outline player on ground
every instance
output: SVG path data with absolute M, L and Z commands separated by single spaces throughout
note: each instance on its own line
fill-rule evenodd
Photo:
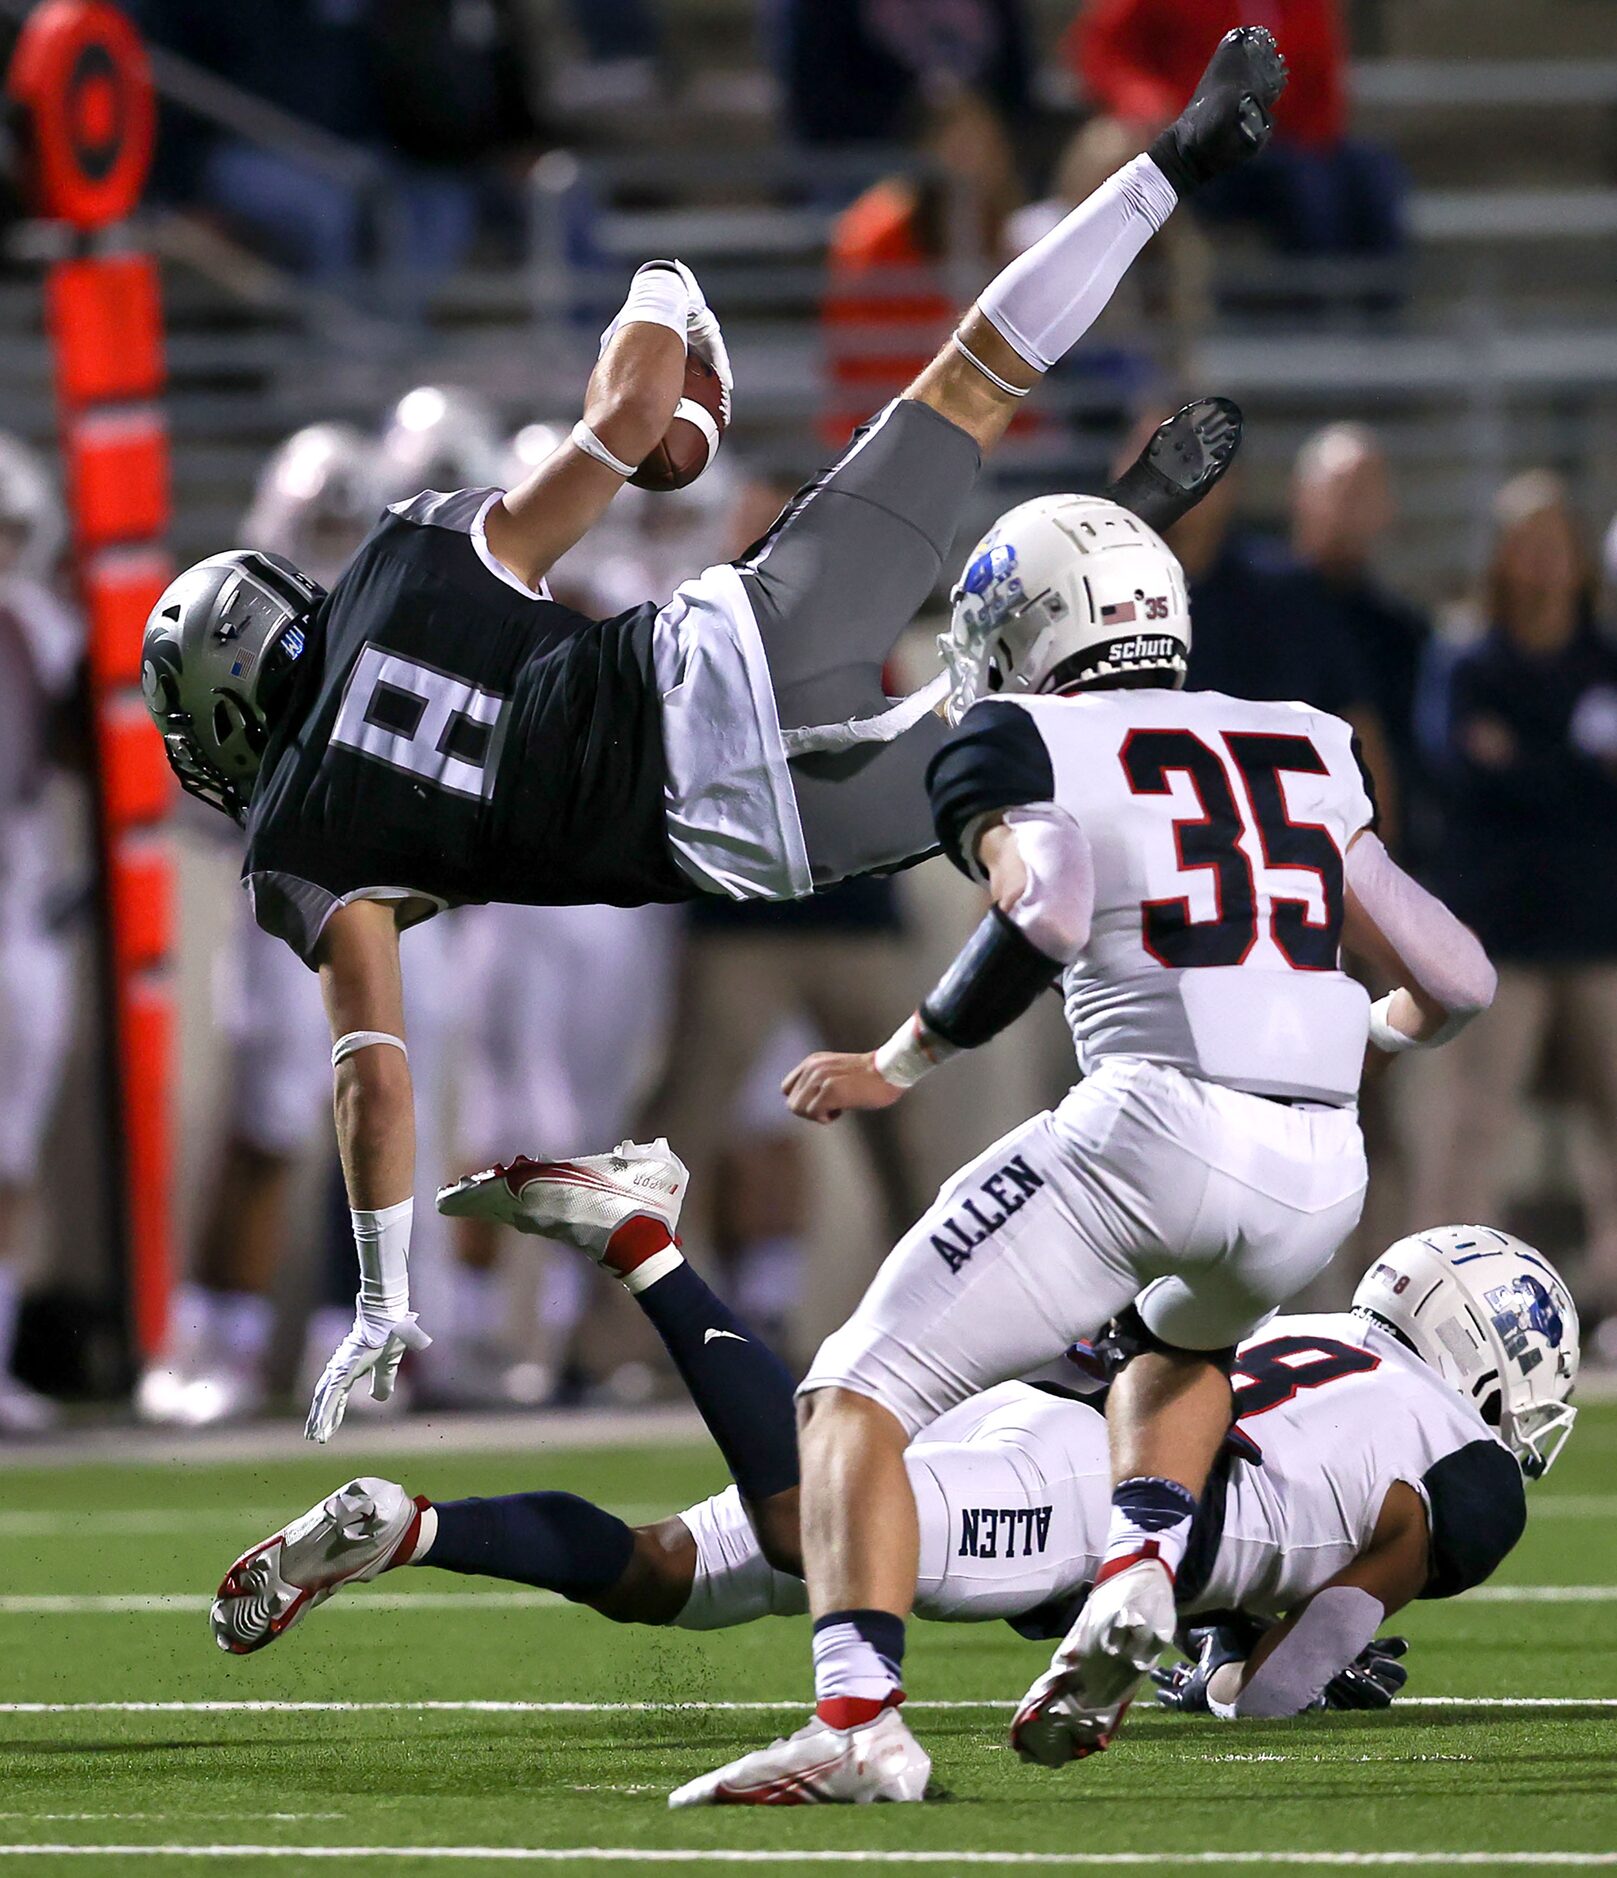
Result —
M 691 272 L 675 262 L 647 263 L 608 332 L 572 438 L 516 488 L 421 494 L 390 509 L 328 596 L 287 563 L 233 552 L 183 573 L 153 609 L 142 656 L 145 696 L 184 786 L 246 822 L 245 874 L 257 919 L 320 971 L 333 1036 L 338 1128 L 362 1270 L 357 1318 L 317 1389 L 307 1433 L 329 1439 L 360 1376 L 385 1397 L 404 1350 L 425 1340 L 409 1308 L 412 1103 L 400 1008 L 399 931 L 453 902 L 641 903 L 713 894 L 784 899 L 931 851 L 921 778 L 944 733 L 924 695 L 892 708 L 879 679 L 889 649 L 932 588 L 981 464 L 1038 378 L 1083 336 L 1137 253 L 1187 192 L 1263 147 L 1286 69 L 1267 32 L 1249 27 L 1225 37 L 1182 118 L 990 284 L 936 361 L 797 497 L 748 556 L 610 621 L 589 621 L 548 599 L 545 574 L 604 514 L 625 479 L 668 432 L 693 351 L 729 386 L 723 338 Z M 1115 492 L 1157 522 L 1185 512 L 1225 470 L 1239 438 L 1231 408 L 1214 400 L 1170 420 Z
M 1453 1226 L 1394 1245 L 1359 1285 L 1352 1313 L 1278 1319 L 1242 1345 L 1234 1365 L 1237 1436 L 1216 1463 L 1176 1588 L 1179 1612 L 1195 1639 L 1196 1662 L 1162 1674 L 1167 1705 L 1231 1716 L 1385 1704 L 1404 1680 L 1395 1639 L 1375 1644 L 1378 1625 L 1412 1598 L 1449 1595 L 1487 1579 L 1519 1538 L 1526 1515 L 1521 1476 L 1540 1477 L 1570 1430 L 1578 1353 L 1577 1317 L 1558 1274 L 1528 1246 L 1488 1229 Z M 221 1586 L 211 1619 L 219 1647 L 245 1654 L 275 1640 L 337 1591 L 409 1563 L 551 1588 L 620 1622 L 712 1629 L 804 1611 L 790 1380 L 774 1356 L 681 1259 L 674 1240 L 684 1174 L 658 1147 L 554 1165 L 523 1161 L 450 1190 L 450 1204 L 578 1244 L 629 1287 L 667 1344 L 731 1469 L 736 1485 L 681 1514 L 635 1528 L 578 1496 L 548 1491 L 434 1505 L 389 1481 L 355 1480 L 237 1560 Z M 1104 1417 L 1069 1391 L 1013 1382 L 970 1399 L 924 1430 L 904 1456 L 922 1527 L 915 1605 L 925 1616 L 962 1622 L 1005 1618 L 1030 1639 L 1062 1634 L 1100 1571 L 1111 1505 Z
M 960 728 L 928 772 L 939 840 L 964 871 L 989 883 L 992 909 L 917 1014 L 877 1053 L 811 1055 L 785 1083 L 793 1111 L 814 1121 L 889 1103 L 951 1053 L 986 1042 L 1062 975 L 1083 1080 L 1057 1109 L 1012 1132 L 954 1178 L 890 1256 L 850 1322 L 826 1341 L 803 1383 L 804 1560 L 815 1624 L 817 1719 L 803 1735 L 712 1775 L 707 1796 L 726 1803 L 772 1793 L 806 1760 L 869 1769 L 858 1792 L 886 1794 L 885 1766 L 926 1760 L 897 1713 L 904 1630 L 916 1574 L 916 1511 L 902 1456 L 918 1431 L 982 1388 L 1035 1369 L 1121 1312 L 1135 1356 L 1109 1394 L 1115 1506 L 1098 1588 L 1019 1719 L 1019 1734 L 1049 1760 L 1055 1730 L 1075 1756 L 1105 1742 L 1174 1630 L 1173 1584 L 1208 1470 L 1229 1425 L 1229 1365 L 1238 1341 L 1320 1270 L 1358 1219 L 1367 1174 L 1355 1103 L 1367 1037 L 1389 1051 L 1442 1041 L 1491 1000 L 1495 975 L 1474 935 L 1397 869 L 1373 831 L 1374 809 L 1348 725 L 1311 707 L 1181 692 L 1192 638 L 1182 570 L 1166 546 L 1134 516 L 1102 498 L 1054 495 L 1013 509 L 978 547 L 957 590 L 948 653 Z M 1376 1008 L 1339 963 L 1344 943 L 1401 986 Z

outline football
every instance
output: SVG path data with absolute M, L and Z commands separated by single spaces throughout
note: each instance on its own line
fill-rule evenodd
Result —
M 693 353 L 687 357 L 683 392 L 667 432 L 630 480 L 635 486 L 652 491 L 667 492 L 689 487 L 706 469 L 718 450 L 725 426 L 722 383 L 712 367 Z

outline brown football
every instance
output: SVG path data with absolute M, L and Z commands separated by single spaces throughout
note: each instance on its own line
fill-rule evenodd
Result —
M 724 431 L 722 383 L 711 367 L 693 353 L 687 356 L 683 394 L 667 432 L 630 479 L 636 487 L 665 493 L 687 487 L 703 473 L 715 455 Z

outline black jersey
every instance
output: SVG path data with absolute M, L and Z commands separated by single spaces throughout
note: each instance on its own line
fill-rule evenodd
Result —
M 349 898 L 382 897 L 405 900 L 404 923 L 442 906 L 476 902 L 640 904 L 693 898 L 698 890 L 676 864 L 668 840 L 660 699 L 652 661 L 652 603 L 600 622 L 527 592 L 486 557 L 480 522 L 497 491 L 424 494 L 384 514 L 316 614 L 287 718 L 272 740 L 249 808 L 245 872 L 258 922 L 309 961 L 330 913 Z

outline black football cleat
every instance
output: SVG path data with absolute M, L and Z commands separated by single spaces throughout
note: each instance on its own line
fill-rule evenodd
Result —
M 1135 462 L 1103 494 L 1161 533 L 1192 509 L 1222 478 L 1236 457 L 1242 440 L 1243 420 L 1239 407 L 1230 399 L 1214 396 L 1189 403 L 1158 427 Z
M 1193 97 L 1177 120 L 1152 141 L 1148 153 L 1181 199 L 1201 184 L 1249 159 L 1268 143 L 1273 127 L 1272 110 L 1284 90 L 1289 71 L 1272 35 L 1266 28 L 1251 26 L 1234 29 L 1219 42 Z

